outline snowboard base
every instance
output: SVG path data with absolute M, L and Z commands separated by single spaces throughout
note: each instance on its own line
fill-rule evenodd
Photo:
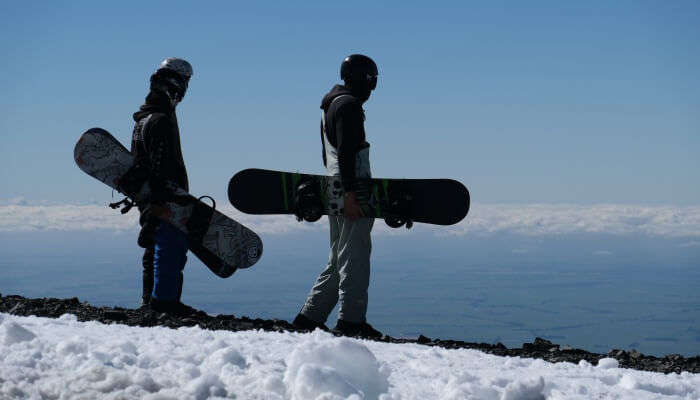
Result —
M 292 214 L 301 219 L 312 222 L 324 215 L 344 216 L 344 192 L 339 177 L 307 174 L 259 169 L 245 169 L 235 174 L 229 182 L 228 193 L 230 202 L 240 211 L 250 214 Z M 383 218 L 390 227 L 410 226 L 415 222 L 443 225 L 451 225 L 459 222 L 467 215 L 470 203 L 469 191 L 460 182 L 449 179 L 396 179 L 373 178 L 358 180 L 356 195 L 366 217 Z

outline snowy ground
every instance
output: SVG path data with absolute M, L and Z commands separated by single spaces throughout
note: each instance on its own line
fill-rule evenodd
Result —
M 309 334 L 258 332 L 205 331 L 198 328 L 143 328 L 78 321 L 70 314 L 57 319 L 15 316 L 0 313 L 0 398 L 173 399 L 233 398 L 240 399 L 443 399 L 670 399 L 700 399 L 700 374 L 664 374 L 618 369 L 615 359 L 603 359 L 596 368 L 583 361 L 578 365 L 567 363 L 553 364 L 538 360 L 494 356 L 471 350 L 449 350 L 410 344 L 398 345 L 334 337 L 319 331 Z

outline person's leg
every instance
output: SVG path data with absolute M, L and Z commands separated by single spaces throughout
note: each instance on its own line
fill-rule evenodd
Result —
M 154 250 L 154 286 L 152 295 L 152 299 L 162 302 L 178 302 L 179 300 L 182 282 L 182 272 L 186 263 L 187 242 L 186 235 L 167 223 L 161 223 L 158 228 L 156 234 L 156 244 Z
M 187 253 L 187 247 L 185 247 L 185 251 L 182 254 L 181 263 L 181 267 L 179 271 L 178 278 L 179 283 L 178 281 L 177 301 L 181 300 L 182 293 L 184 280 L 184 268 L 186 264 L 187 260 L 186 251 Z
M 145 249 L 144 254 L 142 260 L 143 271 L 142 272 L 142 305 L 146 305 L 150 302 L 154 284 L 154 247 L 150 247 Z
M 338 301 L 338 289 L 339 281 L 337 255 L 338 244 L 340 225 L 342 222 L 342 217 L 329 216 L 330 234 L 330 249 L 329 260 L 326 268 L 321 272 L 309 294 L 303 307 L 300 314 L 313 321 L 319 324 L 324 324 L 330 313 Z
M 340 307 L 337 319 L 353 323 L 365 323 L 368 300 L 368 292 L 370 272 L 371 234 L 374 218 L 361 218 L 354 221 L 345 219 L 340 234 L 338 248 L 338 268 L 340 280 L 339 285 L 339 297 Z

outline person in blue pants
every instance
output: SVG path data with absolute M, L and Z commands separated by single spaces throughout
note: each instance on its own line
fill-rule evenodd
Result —
M 192 68 L 188 61 L 177 58 L 166 58 L 150 78 L 150 90 L 143 104 L 133 116 L 135 123 L 132 139 L 131 151 L 137 164 L 144 166 L 149 173 L 148 181 L 151 192 L 150 202 L 139 205 L 141 229 L 138 242 L 141 247 L 153 250 L 153 287 L 149 301 L 149 305 L 153 310 L 181 314 L 185 314 L 195 311 L 181 303 L 183 272 L 187 258 L 187 238 L 185 234 L 169 224 L 157 218 L 168 212 L 165 202 L 176 201 L 170 188 L 172 184 L 186 191 L 189 190 L 187 173 L 181 149 L 180 136 L 175 110 L 185 94 L 192 74 Z
M 164 222 L 159 224 L 156 233 L 154 251 L 154 288 L 151 297 L 151 303 L 155 299 L 160 302 L 169 301 L 179 301 L 182 293 L 183 279 L 183 272 L 187 259 L 187 238 L 183 233 L 167 223 Z

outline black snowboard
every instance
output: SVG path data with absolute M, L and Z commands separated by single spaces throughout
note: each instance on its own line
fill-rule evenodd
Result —
M 171 187 L 177 198 L 177 202 L 167 202 L 165 206 L 169 214 L 163 219 L 187 235 L 189 249 L 214 273 L 223 278 L 230 276 L 239 268 L 248 268 L 257 262 L 262 254 L 262 243 L 257 234 L 223 214 L 208 205 L 179 188 Z M 145 178 L 147 174 L 133 166 L 133 155 L 107 131 L 100 128 L 92 128 L 82 135 L 74 149 L 74 158 L 79 168 L 91 176 L 117 190 L 132 199 L 138 204 L 148 197 L 150 190 Z
M 262 169 L 245 169 L 235 174 L 230 180 L 228 190 L 229 201 L 240 211 L 251 214 L 295 214 L 298 218 L 313 222 L 323 215 L 343 215 L 343 190 L 338 177 L 266 170 Z M 356 194 L 366 217 L 383 218 L 390 227 L 410 226 L 415 222 L 443 225 L 451 225 L 459 222 L 467 215 L 470 203 L 469 191 L 460 182 L 449 179 L 388 179 L 375 178 L 359 180 Z

